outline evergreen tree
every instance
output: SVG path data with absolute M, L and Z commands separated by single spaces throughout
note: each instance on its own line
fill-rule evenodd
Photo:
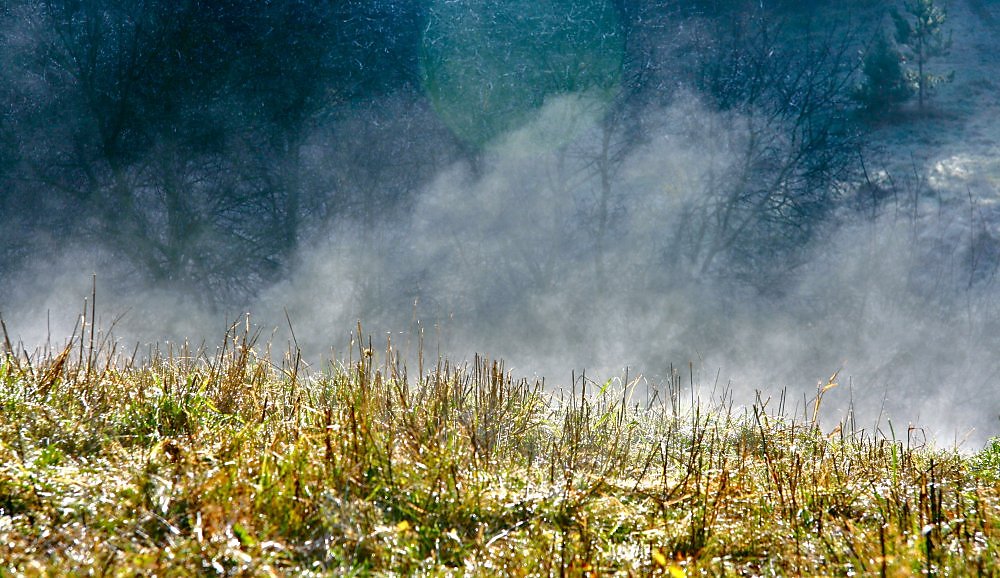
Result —
M 950 82 L 953 78 L 953 72 L 944 76 L 931 74 L 927 69 L 929 61 L 937 57 L 946 55 L 950 52 L 951 40 L 950 32 L 946 37 L 943 24 L 947 21 L 947 11 L 933 0 L 907 0 L 903 5 L 905 15 L 894 9 L 891 13 L 896 27 L 896 40 L 916 67 L 916 71 L 911 71 L 910 75 L 917 91 L 919 109 L 923 110 L 927 98 L 931 89 L 944 82 Z
M 855 96 L 868 114 L 874 117 L 892 111 L 912 96 L 913 89 L 902 63 L 902 55 L 897 47 L 883 34 L 879 34 L 875 41 L 865 54 L 862 65 L 862 72 L 864 76 L 864 82 L 856 91 Z

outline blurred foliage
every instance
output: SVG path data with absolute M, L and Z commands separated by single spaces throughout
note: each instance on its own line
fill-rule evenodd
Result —
M 329 192 L 311 188 L 304 152 L 318 125 L 340 108 L 398 88 L 413 78 L 419 7 L 355 1 L 314 3 L 289 0 L 259 4 L 199 1 L 167 2 L 23 0 L 7 4 L 0 43 L 7 89 L 0 140 L 10 143 L 0 156 L 12 197 L 34 196 L 32 203 L 14 201 L 5 219 L 34 221 L 21 235 L 27 236 L 60 230 L 108 250 L 112 261 L 124 259 L 140 278 L 190 294 L 197 285 L 212 287 L 205 298 L 223 302 L 243 299 L 284 272 L 298 245 L 300 234 Z
M 579 174 L 555 171 L 563 184 L 533 183 L 562 193 L 568 208 L 551 226 L 582 222 L 592 231 L 596 285 L 606 286 L 613 274 L 603 265 L 613 225 L 646 209 L 623 175 L 630 152 L 661 137 L 683 133 L 707 141 L 725 157 L 744 159 L 721 171 L 710 170 L 693 187 L 676 223 L 663 223 L 663 264 L 677 278 L 722 275 L 763 290 L 798 267 L 816 234 L 836 210 L 858 167 L 862 130 L 850 113 L 860 63 L 856 55 L 861 27 L 832 3 L 814 16 L 792 3 L 576 0 L 572 2 L 276 1 L 264 3 L 148 0 L 11 0 L 0 14 L 0 177 L 5 193 L 0 200 L 0 285 L 8 284 L 36 253 L 63 254 L 71 237 L 125 286 L 137 290 L 152 284 L 213 306 L 243 304 L 290 272 L 304 247 L 342 238 L 382 244 L 402 233 L 398 223 L 443 168 L 467 163 L 475 176 L 491 158 L 484 145 L 536 118 L 544 102 L 587 94 L 597 129 L 553 141 L 561 158 L 588 157 Z M 717 114 L 719 121 L 666 127 L 662 110 L 694 100 L 705 105 L 705 119 Z M 865 74 L 892 82 L 881 58 L 865 60 Z M 883 88 L 869 81 L 867 101 L 882 99 Z M 364 281 L 367 288 L 390 283 L 375 278 Z M 593 202 L 575 201 L 597 189 Z
M 547 98 L 560 95 L 590 93 L 607 102 L 614 98 L 620 83 L 624 45 L 617 11 L 609 0 L 576 0 L 569 2 L 550 2 L 497 0 L 470 4 L 442 1 L 432 3 L 422 43 L 422 64 L 424 85 L 433 104 L 446 123 L 463 139 L 476 145 L 481 145 L 525 123 Z
M 1000 483 L 1000 438 L 995 437 L 988 442 L 984 449 L 974 456 L 971 462 L 972 466 L 972 470 L 976 475 L 989 482 L 994 483 Z

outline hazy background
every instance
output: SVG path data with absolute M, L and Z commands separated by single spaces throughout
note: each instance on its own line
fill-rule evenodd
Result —
M 307 359 L 317 366 L 345 349 L 355 324 L 413 354 L 422 330 L 426 355 L 468 360 L 476 352 L 504 358 L 513 372 L 567 385 L 574 369 L 603 380 L 625 370 L 662 384 L 673 363 L 687 377 L 689 362 L 705 395 L 728 386 L 739 404 L 786 390 L 792 407 L 839 369 L 841 385 L 824 400 L 829 428 L 852 406 L 861 427 L 920 426 L 939 443 L 975 448 L 997 432 L 1000 412 L 1000 287 L 995 280 L 1000 256 L 1000 89 L 995 82 L 999 8 L 989 3 L 951 1 L 946 24 L 954 44 L 930 66 L 956 78 L 933 92 L 921 110 L 914 101 L 872 112 L 857 96 L 866 79 L 864 60 L 878 36 L 891 29 L 890 2 L 833 2 L 803 9 L 795 3 L 568 0 L 560 3 L 512 0 L 473 3 L 364 1 L 243 3 L 18 0 L 0 10 L 0 311 L 14 337 L 31 346 L 65 340 L 78 318 L 96 272 L 99 321 L 125 343 L 218 342 L 230 323 L 248 313 L 280 350 L 288 342 L 286 312 Z

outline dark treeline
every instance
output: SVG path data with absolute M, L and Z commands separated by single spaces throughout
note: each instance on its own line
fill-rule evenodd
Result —
M 8 272 L 47 244 L 49 249 L 95 244 L 141 278 L 216 299 L 241 298 L 284 273 L 304 233 L 339 213 L 359 210 L 354 204 L 373 201 L 365 197 L 349 199 L 310 164 L 309 146 L 337 116 L 354 113 L 372 99 L 397 91 L 415 93 L 417 48 L 423 15 L 415 2 L 247 2 L 95 0 L 6 2 L 2 18 L 2 146 L 4 246 L 1 271 Z M 357 134 L 329 134 L 329 139 L 350 140 L 363 158 L 367 143 Z M 368 123 L 377 123 L 378 111 L 368 113 Z M 357 159 L 361 164 L 381 162 L 373 157 Z
M 479 3 L 476 8 L 430 1 L 359 0 L 250 2 L 187 0 L 12 0 L 4 4 L 0 42 L 0 213 L 2 221 L 0 271 L 7 280 L 29 259 L 71 247 L 91 250 L 129 279 L 185 292 L 208 304 L 243 302 L 288 273 L 303 242 L 321 237 L 366 234 L 406 212 L 429 180 L 456 161 L 480 167 L 490 141 L 525 117 L 496 112 L 486 100 L 512 99 L 526 77 L 538 92 L 511 105 L 515 114 L 536 109 L 554 95 L 600 88 L 606 105 L 585 152 L 562 143 L 563 155 L 589 155 L 578 175 L 565 175 L 565 187 L 591 191 L 570 219 L 584 225 L 584 246 L 601 284 L 615 274 L 605 255 L 631 194 L 618 175 L 630 154 L 660 132 L 696 132 L 727 159 L 695 178 L 693 201 L 677 206 L 677 222 L 661 229 L 670 246 L 650 265 L 696 277 L 722 270 L 763 291 L 798 265 L 803 250 L 844 198 L 843 185 L 859 167 L 861 124 L 852 98 L 860 64 L 857 53 L 872 33 L 848 18 L 830 23 L 831 6 L 820 16 L 794 2 L 641 0 L 622 2 L 574 0 L 546 15 L 527 0 Z M 715 115 L 699 126 L 667 126 L 660 109 L 693 97 Z M 441 41 L 463 46 L 448 22 L 475 10 L 484 35 L 473 49 L 440 52 Z M 533 71 L 517 58 L 533 58 L 532 41 L 566 42 L 562 56 Z M 474 71 L 466 79 L 436 72 L 457 59 Z M 447 100 L 452 95 L 480 83 L 479 101 Z M 473 118 L 448 118 L 448 106 Z

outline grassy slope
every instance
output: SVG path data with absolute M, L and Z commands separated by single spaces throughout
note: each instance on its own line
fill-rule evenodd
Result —
M 336 575 L 368 573 L 482 575 L 766 575 L 815 574 L 912 575 L 928 570 L 948 575 L 999 574 L 1000 445 L 971 458 L 839 428 L 825 436 L 811 419 L 795 420 L 764 400 L 745 410 L 680 406 L 680 383 L 666 384 L 665 402 L 639 403 L 638 384 L 611 383 L 553 397 L 506 374 L 500 364 L 481 360 L 460 370 L 443 364 L 404 385 L 405 377 L 370 346 L 356 349 L 356 360 L 326 374 L 305 378 L 288 362 L 280 366 L 256 354 L 252 338 L 234 332 L 216 355 L 194 359 L 186 352 L 157 355 L 144 364 L 98 362 L 92 348 L 72 347 L 45 360 L 0 355 L 0 575 L 110 575 Z

